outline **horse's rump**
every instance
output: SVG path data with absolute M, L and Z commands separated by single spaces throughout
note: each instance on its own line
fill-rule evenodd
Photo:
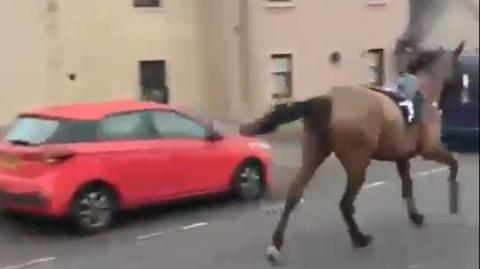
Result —
M 331 122 L 332 138 L 340 143 L 346 144 L 348 137 L 354 137 L 362 140 L 366 143 L 370 144 L 374 151 L 378 151 L 396 155 L 399 150 L 399 146 L 405 144 L 406 132 L 406 127 L 402 113 L 395 102 L 385 94 L 362 87 L 346 86 L 332 88 L 327 94 L 332 98 L 332 117 Z M 413 145 L 404 145 L 410 149 Z
M 388 95 L 378 91 L 374 91 L 363 87 L 345 86 L 334 87 L 327 93 L 332 99 L 333 103 L 332 116 L 332 120 L 339 121 L 355 121 L 359 125 L 368 123 L 368 126 L 371 127 L 372 120 L 381 122 L 386 121 L 395 121 L 402 125 L 403 118 L 395 100 Z

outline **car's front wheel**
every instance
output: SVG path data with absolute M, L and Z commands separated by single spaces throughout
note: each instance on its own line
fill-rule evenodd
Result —
M 248 161 L 241 165 L 237 170 L 234 176 L 234 187 L 233 185 L 235 195 L 242 200 L 246 201 L 259 199 L 264 193 L 263 172 L 261 163 L 258 161 L 251 160 L 253 161 Z
M 114 213 L 117 207 L 117 200 L 113 190 L 108 187 L 99 185 L 91 185 L 78 192 L 72 203 L 70 214 L 76 228 L 81 232 L 87 234 L 94 234 L 102 231 L 108 228 L 112 224 Z

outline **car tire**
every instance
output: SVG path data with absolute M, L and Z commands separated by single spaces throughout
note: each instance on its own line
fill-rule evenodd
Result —
M 70 211 L 70 216 L 76 230 L 80 233 L 90 235 L 99 233 L 109 228 L 113 222 L 114 216 L 118 205 L 117 200 L 114 190 L 104 185 L 91 185 L 84 188 L 77 193 L 73 199 Z
M 234 195 L 238 198 L 243 201 L 250 201 L 259 199 L 263 196 L 265 187 L 263 180 L 263 168 L 260 162 L 255 160 L 251 160 L 244 163 L 238 167 L 234 175 L 233 188 Z

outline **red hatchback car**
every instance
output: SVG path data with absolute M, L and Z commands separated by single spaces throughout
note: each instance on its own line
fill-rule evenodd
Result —
M 171 106 L 147 102 L 125 101 L 93 104 L 79 104 L 47 108 L 20 114 L 0 145 L 0 205 L 5 209 L 24 213 L 57 217 L 69 217 L 81 231 L 90 233 L 100 231 L 110 226 L 115 210 L 136 208 L 144 205 L 208 194 L 232 192 L 243 199 L 258 199 L 270 185 L 271 158 L 269 145 L 257 139 L 222 135 L 216 130 Z

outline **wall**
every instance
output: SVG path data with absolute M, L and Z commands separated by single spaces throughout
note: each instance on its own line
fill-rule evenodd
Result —
M 45 20 L 47 16 L 46 4 L 46 0 L 0 0 L 0 58 L 2 62 L 0 65 L 0 125 L 9 120 L 12 115 L 19 109 L 25 109 L 45 103 L 46 99 L 47 79 L 46 69 L 47 59 L 46 49 L 47 45 Z
M 302 99 L 326 92 L 333 85 L 364 83 L 368 80 L 368 76 L 364 54 L 366 50 L 373 48 L 384 48 L 386 53 L 387 79 L 392 81 L 392 70 L 391 55 L 396 39 L 402 31 L 407 21 L 407 1 L 384 1 L 387 5 L 373 6 L 366 6 L 367 1 L 314 0 L 292 0 L 293 6 L 280 8 L 269 6 L 265 1 L 249 0 L 249 49 L 250 69 L 249 100 L 253 102 L 253 111 L 257 114 L 264 112 L 267 106 L 271 103 L 272 86 L 270 53 L 293 53 L 293 99 Z M 332 66 L 328 61 L 329 54 L 338 50 L 342 55 L 342 63 L 338 66 Z
M 125 98 L 138 98 L 140 94 L 138 62 L 142 60 L 166 60 L 167 70 L 167 82 L 172 102 L 184 102 L 191 104 L 200 102 L 203 91 L 202 72 L 201 46 L 198 36 L 196 25 L 198 17 L 195 10 L 196 0 L 174 0 L 164 1 L 164 9 L 143 9 L 133 8 L 131 0 L 63 0 L 58 2 L 58 44 L 57 55 L 60 61 L 57 65 L 49 67 L 52 73 L 50 86 L 56 89 L 55 100 L 59 102 L 92 101 Z M 74 72 L 78 78 L 71 82 L 66 76 Z
M 200 14 L 197 33 L 202 44 L 201 55 L 203 62 L 201 69 L 204 73 L 204 86 L 206 90 L 203 98 L 204 110 L 209 114 L 215 117 L 227 119 L 235 117 L 244 112 L 244 106 L 241 95 L 242 82 L 241 73 L 241 39 L 245 37 L 241 32 L 240 15 L 240 5 L 243 0 L 204 0 L 202 1 L 196 1 L 196 9 Z
M 0 109 L 0 118 L 11 116 L 17 111 L 36 105 L 42 105 L 130 98 L 139 98 L 140 92 L 138 62 L 142 60 L 167 60 L 167 83 L 170 89 L 170 99 L 174 103 L 202 110 L 209 114 L 228 116 L 241 112 L 243 108 L 240 104 L 240 73 L 239 0 L 163 0 L 164 8 L 137 9 L 133 7 L 132 0 L 1 0 L 0 5 L 0 56 L 7 61 L 0 68 L 0 89 L 5 102 Z M 23 96 L 35 96 L 29 100 Z M 76 79 L 69 79 L 73 73 Z

